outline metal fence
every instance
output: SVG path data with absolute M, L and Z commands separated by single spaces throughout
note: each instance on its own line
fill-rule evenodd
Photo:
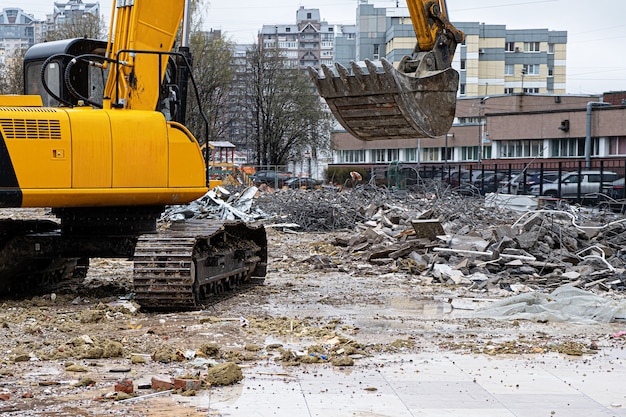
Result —
M 534 176 L 539 187 L 538 195 L 544 195 L 543 186 L 549 176 L 551 179 L 560 178 L 565 174 L 572 172 L 582 173 L 586 171 L 597 171 L 600 175 L 600 182 L 596 188 L 601 192 L 610 182 L 602 179 L 615 177 L 623 179 L 626 175 L 626 159 L 593 160 L 588 169 L 585 161 L 581 160 L 563 161 L 544 161 L 497 163 L 476 163 L 420 164 L 404 163 L 359 165 L 369 173 L 370 179 L 378 184 L 398 188 L 405 188 L 418 185 L 425 181 L 440 180 L 449 184 L 454 188 L 465 189 L 469 192 L 484 194 L 495 191 L 522 194 L 529 193 L 527 186 L 528 180 Z M 590 197 L 579 183 L 575 197 L 570 200 L 582 201 Z M 515 176 L 521 187 L 514 190 L 512 180 Z M 561 196 L 561 188 L 560 181 L 556 181 L 558 188 L 557 196 Z

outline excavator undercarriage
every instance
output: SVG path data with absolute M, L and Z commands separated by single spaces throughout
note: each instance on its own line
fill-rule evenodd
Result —
M 151 233 L 93 234 L 84 229 L 85 219 L 81 218 L 81 228 L 65 226 L 51 220 L 18 220 L 8 219 L 0 221 L 0 297 L 21 297 L 54 292 L 80 282 L 86 276 L 90 258 L 129 258 L 134 262 L 133 283 L 135 299 L 144 309 L 161 311 L 198 309 L 210 302 L 212 297 L 251 282 L 261 282 L 266 273 L 267 253 L 266 235 L 263 226 L 233 221 L 229 222 L 200 220 L 175 222 L 168 227 Z M 132 217 L 129 211 L 126 218 Z

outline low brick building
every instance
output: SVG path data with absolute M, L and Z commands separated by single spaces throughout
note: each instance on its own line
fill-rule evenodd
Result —
M 409 140 L 361 141 L 344 131 L 337 131 L 332 134 L 334 154 L 334 165 L 386 166 L 391 163 L 436 166 L 459 164 L 478 166 L 485 163 L 490 165 L 566 162 L 570 164 L 582 163 L 591 167 L 609 161 L 622 165 L 626 155 L 626 93 L 614 92 L 602 96 L 518 94 L 458 99 L 455 122 L 447 135 L 435 138 L 418 138 Z

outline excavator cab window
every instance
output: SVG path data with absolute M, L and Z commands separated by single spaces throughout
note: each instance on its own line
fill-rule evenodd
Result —
M 56 106 L 60 105 L 73 106 L 78 104 L 80 100 L 102 105 L 101 104 L 108 71 L 95 67 L 87 65 L 84 61 L 80 60 L 70 65 L 72 58 L 87 55 L 95 57 L 104 55 L 106 43 L 102 41 L 80 38 L 75 39 L 47 42 L 34 45 L 27 52 L 24 59 L 24 85 L 25 93 L 40 95 L 45 106 Z M 70 71 L 65 74 L 69 65 Z
M 42 97 L 43 105 L 49 107 L 57 106 L 61 104 L 45 91 L 41 78 L 41 73 L 43 61 L 38 62 L 32 62 L 25 66 L 25 93 L 29 95 L 39 95 Z M 56 62 L 51 62 L 47 67 L 44 77 L 48 87 L 50 89 L 57 95 L 61 94 L 60 80 L 61 82 L 60 70 L 61 66 Z

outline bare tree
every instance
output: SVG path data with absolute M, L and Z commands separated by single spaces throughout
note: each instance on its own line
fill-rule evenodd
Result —
M 46 33 L 46 41 L 50 41 L 64 39 L 68 39 L 85 37 L 95 39 L 100 39 L 104 37 L 106 33 L 106 24 L 103 17 L 90 14 L 83 14 L 74 16 L 63 23 L 58 24 L 51 30 Z
M 315 91 L 308 76 L 301 71 L 288 66 L 288 62 L 277 48 L 265 48 L 261 45 L 255 45 L 249 53 L 249 65 L 247 71 L 247 79 L 246 108 L 251 116 L 249 120 L 256 153 L 257 163 L 263 165 L 284 165 L 291 161 L 299 159 L 304 150 L 315 150 L 321 147 L 327 147 L 330 127 L 330 116 L 323 109 L 319 96 Z
M 23 59 L 27 49 L 19 48 L 14 50 L 6 57 L 5 62 L 0 68 L 0 93 L 5 94 L 23 94 L 24 87 L 23 68 Z
M 217 140 L 222 139 L 229 124 L 228 113 L 230 95 L 234 74 L 232 63 L 234 45 L 223 37 L 217 32 L 192 32 L 190 40 L 190 48 L 193 58 L 193 74 L 198 87 L 200 103 L 198 103 L 193 92 L 189 95 L 188 106 L 187 127 L 199 138 L 203 138 L 205 133 L 205 124 L 200 112 L 202 107 L 209 120 L 208 133 L 209 140 Z

